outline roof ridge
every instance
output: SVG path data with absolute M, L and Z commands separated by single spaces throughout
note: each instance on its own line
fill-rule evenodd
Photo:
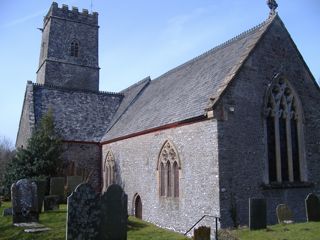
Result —
M 99 91 L 89 90 L 85 90 L 74 88 L 67 88 L 50 84 L 33 83 L 31 84 L 35 87 L 47 87 L 51 89 L 53 89 L 65 91 L 69 92 L 72 91 L 88 93 L 91 93 L 101 95 L 116 95 L 124 97 L 123 96 L 125 95 L 122 93 L 111 92 L 105 91 Z
M 196 61 L 200 58 L 207 56 L 207 55 L 217 51 L 226 47 L 230 45 L 236 41 L 241 39 L 247 36 L 252 33 L 256 30 L 272 22 L 275 17 L 279 15 L 276 14 L 269 17 L 265 20 L 259 24 L 245 31 L 226 41 L 203 53 L 174 68 L 164 73 L 153 80 L 153 81 L 161 78 L 178 70 L 183 67 Z
M 127 91 L 147 81 L 151 81 L 151 80 L 150 76 L 148 76 L 146 77 L 130 86 L 120 91 L 119 93 L 123 94 L 123 92 Z

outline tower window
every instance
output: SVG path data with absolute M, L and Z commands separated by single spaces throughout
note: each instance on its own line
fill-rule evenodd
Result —
M 159 193 L 161 197 L 179 197 L 179 170 L 181 169 L 180 162 L 177 152 L 173 144 L 168 141 L 166 141 L 163 146 L 160 152 L 158 162 L 157 169 L 159 172 Z
M 78 57 L 79 55 L 79 42 L 76 40 L 74 40 L 71 42 L 70 55 L 74 57 Z
M 268 172 L 269 183 L 275 182 L 279 183 L 284 182 L 296 182 L 304 180 L 302 172 L 303 166 L 303 154 L 302 113 L 300 103 L 297 95 L 286 79 L 282 77 L 274 78 L 274 81 L 268 89 L 265 107 L 265 122 L 267 137 Z

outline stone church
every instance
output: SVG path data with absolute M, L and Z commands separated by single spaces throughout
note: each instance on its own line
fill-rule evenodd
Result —
M 221 227 L 229 227 L 235 224 L 248 225 L 248 198 L 266 198 L 269 224 L 276 223 L 275 207 L 284 202 L 293 210 L 295 221 L 306 221 L 304 203 L 307 193 L 320 191 L 320 89 L 278 14 L 273 10 L 264 22 L 152 80 L 148 77 L 118 93 L 99 91 L 98 36 L 98 14 L 58 5 L 54 1 L 44 19 L 40 57 L 36 83 L 27 83 L 17 138 L 16 147 L 23 147 L 44 114 L 52 108 L 57 133 L 63 138 L 64 147 L 63 158 L 66 164 L 65 175 L 91 175 L 90 181 L 98 191 L 104 191 L 112 183 L 119 183 L 128 194 L 129 213 L 157 225 L 183 233 L 205 214 L 221 217 Z M 203 224 L 214 224 L 213 218 L 205 218 Z

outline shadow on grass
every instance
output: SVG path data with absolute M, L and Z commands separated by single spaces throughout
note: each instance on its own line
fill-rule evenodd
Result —
M 148 225 L 144 223 L 130 220 L 128 220 L 127 230 L 130 231 L 138 231 L 144 228 L 148 227 Z

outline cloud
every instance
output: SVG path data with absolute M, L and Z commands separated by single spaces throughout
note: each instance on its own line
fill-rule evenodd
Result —
M 45 14 L 46 12 L 46 10 L 41 10 L 43 11 L 39 11 L 29 15 L 19 18 L 16 19 L 9 22 L 5 23 L 4 24 L 0 26 L 2 28 L 6 28 L 14 26 L 25 22 L 40 16 Z

